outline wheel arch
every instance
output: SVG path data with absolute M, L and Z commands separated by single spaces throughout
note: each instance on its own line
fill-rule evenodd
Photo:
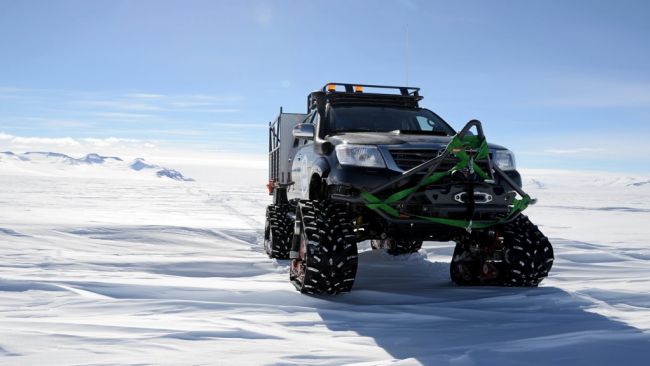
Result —
M 309 200 L 320 200 L 326 198 L 327 192 L 327 184 L 326 179 L 330 171 L 330 166 L 325 158 L 321 157 L 315 161 L 313 167 L 312 172 L 309 183 Z

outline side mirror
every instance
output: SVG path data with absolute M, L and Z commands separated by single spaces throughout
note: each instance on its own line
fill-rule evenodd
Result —
M 315 127 L 313 124 L 309 123 L 300 123 L 302 124 L 298 124 L 293 128 L 292 133 L 295 138 L 301 139 L 312 140 L 314 139 L 315 131 Z

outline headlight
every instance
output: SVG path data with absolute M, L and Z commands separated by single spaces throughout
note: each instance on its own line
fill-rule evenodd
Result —
M 496 150 L 494 154 L 493 162 L 495 163 L 497 167 L 504 171 L 509 170 L 515 170 L 516 166 L 514 154 L 508 150 Z
M 336 146 L 335 150 L 338 159 L 341 165 L 349 165 L 365 167 L 373 167 L 380 168 L 387 167 L 382 156 L 378 149 L 374 146 L 362 145 L 353 145 L 343 144 Z

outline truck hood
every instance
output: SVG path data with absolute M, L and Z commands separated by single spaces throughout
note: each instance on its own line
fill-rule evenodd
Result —
M 453 137 L 449 136 L 421 135 L 413 134 L 403 134 L 388 132 L 351 132 L 349 133 L 343 133 L 327 137 L 330 142 L 335 145 L 342 144 L 379 145 L 430 145 L 440 147 L 447 145 Z M 503 150 L 507 148 L 500 145 L 488 143 L 489 150 Z

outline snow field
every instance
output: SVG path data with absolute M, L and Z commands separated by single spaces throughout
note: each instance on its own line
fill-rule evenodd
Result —
M 264 188 L 265 172 L 229 172 L 230 180 L 209 181 L 183 182 L 157 178 L 133 179 L 133 172 L 112 173 L 113 178 L 58 175 L 36 176 L 0 164 L 0 365 L 106 365 L 110 364 L 203 365 L 493 365 L 607 365 L 612 364 L 647 365 L 650 348 L 650 185 L 632 185 L 648 177 L 594 179 L 593 175 L 540 171 L 526 171 L 526 188 L 540 201 L 527 212 L 551 239 L 557 256 L 551 276 L 537 289 L 453 286 L 449 280 L 448 266 L 454 244 L 428 241 L 419 253 L 395 258 L 360 242 L 359 271 L 353 293 L 334 297 L 311 297 L 298 294 L 288 281 L 288 261 L 269 260 L 262 250 L 262 236 L 265 206 L 271 201 Z

